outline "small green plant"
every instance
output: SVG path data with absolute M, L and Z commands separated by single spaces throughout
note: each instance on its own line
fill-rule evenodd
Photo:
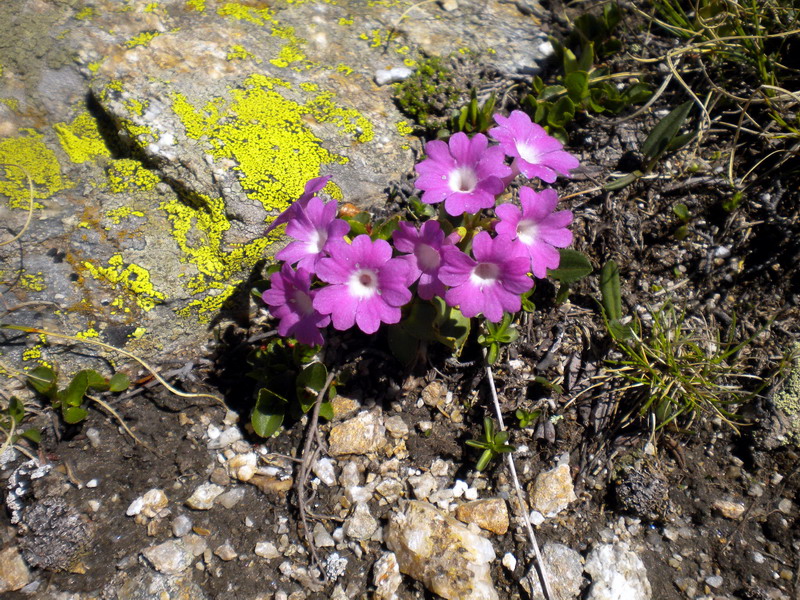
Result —
M 676 203 L 672 209 L 673 213 L 678 219 L 680 223 L 674 234 L 677 240 L 684 240 L 689 234 L 688 225 L 692 218 L 688 208 L 685 203 Z
M 578 251 L 570 249 L 559 249 L 560 257 L 559 268 L 548 271 L 548 275 L 560 284 L 555 300 L 556 304 L 560 304 L 566 301 L 570 292 L 570 286 L 592 273 L 593 267 L 585 255 Z
M 478 341 L 479 345 L 486 349 L 486 363 L 491 365 L 496 362 L 499 355 L 501 344 L 510 344 L 519 337 L 519 333 L 516 327 L 512 324 L 514 316 L 509 313 L 504 313 L 502 320 L 498 323 L 493 323 L 489 321 L 484 321 L 482 325 L 483 331 L 478 337 Z
M 465 443 L 472 447 L 477 448 L 483 451 L 479 459 L 476 464 L 476 471 L 482 471 L 488 466 L 489 462 L 502 453 L 514 452 L 516 448 L 506 443 L 510 434 L 506 431 L 496 431 L 494 422 L 490 417 L 485 417 L 483 423 L 484 429 L 483 438 L 480 440 L 469 440 Z
M 450 119 L 448 125 L 449 133 L 462 132 L 470 134 L 479 133 L 486 133 L 494 124 L 493 115 L 494 117 L 496 99 L 493 93 L 482 105 L 479 105 L 475 88 L 471 93 L 471 98 L 469 103 Z
M 257 381 L 259 386 L 256 395 L 256 401 L 251 413 L 251 424 L 257 435 L 267 438 L 275 434 L 283 424 L 287 416 L 296 420 L 312 409 L 319 393 L 325 388 L 328 372 L 324 364 L 316 360 L 319 349 L 279 338 L 253 350 L 247 360 L 252 368 L 248 375 Z M 333 416 L 333 407 L 328 400 L 321 403 L 319 416 L 330 420 Z M 335 385 L 328 388 L 328 398 L 334 397 L 336 393 Z
M 108 409 L 107 403 L 88 395 L 90 391 L 119 393 L 127 389 L 131 383 L 128 376 L 123 373 L 116 373 L 109 379 L 94 370 L 82 370 L 74 375 L 66 388 L 58 389 L 58 373 L 49 366 L 40 366 L 28 373 L 27 380 L 30 386 L 50 401 L 52 408 L 59 411 L 65 423 L 76 424 L 84 420 L 88 415 L 86 404 L 87 400 L 93 400 Z
M 719 417 L 735 430 L 740 425 L 735 411 L 756 392 L 747 392 L 742 385 L 742 380 L 754 377 L 746 374 L 740 352 L 750 342 L 751 338 L 737 344 L 734 339 L 736 323 L 731 323 L 729 336 L 723 338 L 717 329 L 705 322 L 688 320 L 684 312 L 677 310 L 670 301 L 659 308 L 651 310 L 652 321 L 646 334 L 643 324 L 637 320 L 620 335 L 619 328 L 609 326 L 609 331 L 622 358 L 609 361 L 608 376 L 621 378 L 629 382 L 622 388 L 633 404 L 625 418 L 629 421 L 634 415 L 653 419 L 656 431 L 668 426 L 688 428 L 701 415 Z
M 23 424 L 26 414 L 25 406 L 22 401 L 15 397 L 11 397 L 3 410 L 0 410 L 0 435 L 2 435 L 2 440 L 0 440 L 0 455 L 9 447 L 17 443 L 21 438 L 25 438 L 35 443 L 39 443 L 40 439 L 40 431 L 36 428 L 27 428 L 23 429 Z
M 518 421 L 520 428 L 526 428 L 533 424 L 538 420 L 542 413 L 542 411 L 537 409 L 538 410 L 529 411 L 522 409 L 518 409 L 515 411 L 515 415 Z

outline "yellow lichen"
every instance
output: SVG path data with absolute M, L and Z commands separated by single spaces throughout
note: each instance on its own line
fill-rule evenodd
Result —
M 150 13 L 154 13 L 158 11 L 159 7 L 159 3 L 157 2 L 154 2 L 147 4 L 144 8 L 143 12 Z
M 336 71 L 344 74 L 345 75 L 349 75 L 353 73 L 353 69 L 350 67 L 342 63 L 339 63 L 336 67 Z
M 129 113 L 139 116 L 143 116 L 144 112 L 149 105 L 149 101 L 146 100 L 143 102 L 135 98 L 130 97 L 126 99 L 123 105 L 127 109 Z
M 217 14 L 252 23 L 256 25 L 263 25 L 267 22 L 273 22 L 273 12 L 268 8 L 261 9 L 244 5 L 237 3 L 225 3 L 217 9 Z
M 187 0 L 186 4 L 188 8 L 200 12 L 204 12 L 206 7 L 205 4 L 205 0 Z
M 149 31 L 147 32 L 143 32 L 126 41 L 125 46 L 129 48 L 133 48 L 139 46 L 146 46 L 153 39 L 161 34 L 161 32 L 153 31 Z
M 116 209 L 109 210 L 105 216 L 115 224 L 120 224 L 123 218 L 138 217 L 145 217 L 145 215 L 142 211 L 138 211 L 128 206 L 123 206 Z
M 9 198 L 9 207 L 17 209 L 28 209 L 30 196 L 26 174 L 20 168 L 10 165 L 21 165 L 30 176 L 34 185 L 34 199 L 45 199 L 62 190 L 72 186 L 71 182 L 62 177 L 60 165 L 54 153 L 45 145 L 42 134 L 30 129 L 23 129 L 18 137 L 0 138 L 0 164 L 0 183 L 0 194 Z M 35 208 L 42 208 L 41 203 L 35 203 Z
M 58 137 L 62 147 L 72 162 L 77 163 L 87 162 L 99 156 L 110 156 L 108 149 L 99 132 L 97 122 L 89 113 L 83 112 L 74 119 L 71 124 L 63 123 L 56 123 L 53 127 Z
M 246 59 L 255 58 L 253 54 L 247 51 L 243 46 L 239 45 L 232 45 L 229 49 L 227 56 L 226 55 L 227 60 L 242 60 Z
M 99 338 L 99 332 L 95 329 L 92 326 L 82 331 L 76 332 L 74 337 L 84 340 L 92 338 Z
M 83 263 L 83 267 L 97 280 L 104 280 L 110 284 L 112 288 L 116 290 L 120 289 L 129 292 L 131 296 L 130 300 L 140 307 L 143 311 L 149 311 L 166 298 L 164 294 L 155 289 L 150 280 L 150 275 L 148 271 L 140 266 L 133 263 L 126 264 L 121 254 L 115 254 L 109 259 L 107 267 L 97 266 L 87 261 Z M 112 305 L 128 310 L 127 305 L 122 296 L 119 296 Z
M 134 339 L 139 339 L 143 336 L 144 336 L 147 331 L 147 329 L 143 327 L 137 327 L 133 332 L 128 335 L 129 338 Z
M 18 276 L 17 282 L 20 286 L 33 291 L 42 291 L 47 288 L 44 283 L 44 277 L 42 272 L 37 272 L 36 274 L 28 273 L 22 271 Z
M 353 24 L 355 19 L 342 17 L 338 20 L 338 24 L 341 26 L 348 26 Z
M 133 187 L 146 191 L 153 189 L 160 181 L 159 177 L 152 172 L 143 167 L 139 161 L 132 159 L 119 159 L 111 161 L 107 169 L 107 180 L 111 191 L 117 193 L 129 191 Z
M 77 14 L 76 12 L 75 18 L 79 20 L 89 20 L 99 15 L 95 8 L 91 7 L 83 7 Z
M 91 73 L 96 73 L 99 69 L 103 62 L 103 59 L 97 61 L 89 63 L 87 66 Z
M 19 111 L 19 101 L 15 98 L 0 98 L 0 102 L 6 105 L 10 109 L 15 112 Z M 1 75 L 1 70 L 0 73 Z
M 407 121 L 403 120 L 396 124 L 397 131 L 402 135 L 407 135 L 413 133 L 414 131 L 413 127 L 410 126 Z

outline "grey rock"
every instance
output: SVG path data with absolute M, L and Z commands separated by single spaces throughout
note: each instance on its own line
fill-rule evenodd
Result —
M 264 558 L 271 559 L 277 558 L 281 556 L 281 554 L 273 543 L 268 541 L 263 542 L 258 542 L 255 547 L 254 552 L 256 555 Z
M 10 546 L 0 551 L 0 593 L 20 590 L 30 582 L 31 578 L 29 570 L 16 546 Z
M 348 537 L 359 540 L 365 540 L 370 538 L 374 534 L 378 527 L 378 522 L 371 514 L 367 503 L 357 503 L 346 520 L 344 526 L 344 532 Z
M 181 537 L 188 534 L 192 529 L 193 524 L 191 519 L 185 515 L 177 515 L 172 521 L 172 532 L 175 537 Z
M 216 498 L 226 490 L 222 487 L 212 483 L 204 483 L 199 486 L 185 502 L 188 507 L 197 510 L 207 510 L 211 509 Z
M 245 487 L 236 487 L 221 494 L 215 499 L 215 503 L 220 505 L 227 509 L 231 509 L 239 503 L 243 499 L 246 492 Z

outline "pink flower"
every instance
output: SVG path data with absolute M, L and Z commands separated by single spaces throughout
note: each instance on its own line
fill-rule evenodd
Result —
M 458 216 L 466 212 L 473 214 L 480 210 L 494 206 L 496 196 L 504 190 L 503 178 L 511 174 L 510 168 L 505 164 L 502 150 L 498 146 L 488 147 L 488 140 L 484 134 L 478 134 L 470 140 L 462 131 L 450 137 L 449 145 L 442 141 L 436 140 L 426 143 L 425 150 L 428 158 L 417 164 L 415 168 L 420 175 L 415 184 L 418 189 L 423 190 L 422 203 L 433 204 L 444 201 L 447 213 L 453 216 Z
M 305 210 L 309 201 L 318 191 L 322 190 L 331 178 L 330 176 L 320 176 L 322 177 L 313 178 L 306 183 L 304 193 L 271 223 L 265 232 L 267 234 L 280 225 L 288 222 L 295 218 L 299 210 Z
M 314 300 L 314 308 L 323 314 L 331 315 L 333 326 L 339 330 L 349 329 L 355 323 L 364 332 L 369 334 L 377 331 L 381 323 L 398 323 L 401 316 L 400 307 L 412 299 L 407 284 L 409 266 L 407 262 L 398 258 L 392 258 L 392 247 L 384 240 L 371 240 L 368 235 L 359 235 L 349 244 L 344 241 L 336 241 L 329 247 L 330 256 L 319 260 L 316 273 L 320 279 L 330 284 L 318 291 Z
M 557 193 L 551 189 L 546 189 L 539 193 L 527 187 L 521 187 L 520 192 L 520 202 L 523 210 L 511 204 L 503 204 L 497 207 L 495 211 L 500 220 L 494 227 L 498 234 L 508 236 L 524 249 L 524 254 L 530 257 L 530 269 L 536 278 L 546 278 L 548 269 L 555 269 L 559 267 L 560 255 L 556 248 L 566 248 L 572 241 L 572 233 L 565 227 L 571 223 L 573 216 L 569 210 L 554 211 L 558 201 Z
M 445 261 L 440 270 L 440 280 L 452 288 L 445 293 L 445 300 L 451 306 L 458 306 L 465 317 L 472 317 L 481 312 L 491 322 L 501 322 L 505 310 L 512 313 L 519 311 L 521 307 L 521 294 L 533 288 L 533 280 L 527 275 L 529 268 L 529 261 L 527 257 L 517 254 L 512 240 L 508 236 L 500 235 L 493 239 L 488 232 L 482 231 L 473 238 L 472 247 L 474 259 L 455 248 L 447 249 L 444 256 Z
M 276 258 L 291 264 L 297 263 L 299 268 L 303 268 L 313 272 L 319 259 L 327 255 L 328 246 L 334 241 L 341 240 L 349 231 L 350 227 L 345 221 L 335 218 L 338 206 L 335 201 L 324 203 L 319 197 L 311 197 L 304 207 L 297 208 L 294 213 L 286 228 L 286 233 L 297 240 L 291 243 L 276 254 Z
M 325 341 L 319 329 L 326 326 L 330 323 L 330 317 L 319 313 L 313 306 L 313 299 L 317 291 L 310 291 L 311 273 L 304 269 L 299 269 L 295 272 L 288 264 L 284 263 L 280 271 L 271 275 L 271 288 L 262 294 L 263 301 L 269 306 L 271 314 L 280 320 L 278 327 L 279 334 L 284 337 L 293 336 L 301 343 L 309 345 L 321 345 Z
M 419 231 L 411 224 L 407 222 L 399 222 L 399 228 L 393 232 L 394 245 L 397 251 L 411 253 L 397 258 L 407 261 L 410 267 L 407 284 L 412 285 L 419 278 L 418 295 L 425 300 L 429 300 L 435 296 L 444 296 L 445 287 L 438 277 L 442 261 L 442 251 L 444 246 L 451 246 L 458 239 L 458 234 L 452 234 L 446 238 L 438 221 L 429 220 L 422 225 Z
M 553 137 L 548 135 L 540 125 L 533 123 L 527 114 L 515 109 L 508 118 L 496 113 L 493 117 L 499 126 L 489 130 L 489 134 L 497 141 L 506 155 L 515 159 L 513 166 L 530 179 L 536 177 L 548 183 L 553 183 L 558 175 L 570 176 L 569 171 L 578 167 L 580 162 L 573 156 L 564 150 L 562 144 Z

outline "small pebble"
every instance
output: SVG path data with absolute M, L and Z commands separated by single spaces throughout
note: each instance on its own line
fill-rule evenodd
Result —
M 272 542 L 266 541 L 268 542 L 258 542 L 255 547 L 254 553 L 258 556 L 269 559 L 273 559 L 277 558 L 281 556 L 281 554 L 276 547 Z
M 96 479 L 91 479 L 85 484 L 87 488 L 96 488 L 98 485 L 98 480 Z
M 237 487 L 223 493 L 216 498 L 215 502 L 221 505 L 227 509 L 231 509 L 242 500 L 245 494 L 245 487 Z
M 502 563 L 505 568 L 512 572 L 515 570 L 517 564 L 517 560 L 514 555 L 510 553 L 506 553 L 502 559 Z
M 189 517 L 185 515 L 177 515 L 172 521 L 172 532 L 175 537 L 183 537 L 191 532 L 193 523 Z
M 716 588 L 720 587 L 723 583 L 723 578 L 717 574 L 713 576 L 706 577 L 705 582 L 708 586 L 712 588 Z
M 93 448 L 99 447 L 101 443 L 101 439 L 99 430 L 93 427 L 91 427 L 86 430 L 85 434 L 90 443 Z
M 214 554 L 222 560 L 225 561 L 229 561 L 234 559 L 238 556 L 230 542 L 226 540 L 226 542 L 215 549 Z
M 786 515 L 791 514 L 792 510 L 792 503 L 790 499 L 785 498 L 780 500 L 778 504 L 778 510 L 782 513 Z

